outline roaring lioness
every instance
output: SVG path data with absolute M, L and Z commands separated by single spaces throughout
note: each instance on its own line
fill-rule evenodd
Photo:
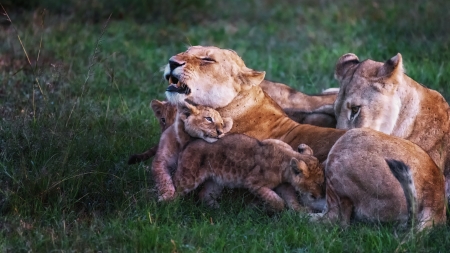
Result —
M 231 117 L 233 121 L 233 127 L 229 133 L 242 133 L 260 140 L 269 139 L 277 139 L 285 142 L 295 149 L 299 144 L 304 143 L 311 147 L 319 161 L 324 161 L 334 143 L 346 131 L 336 129 L 319 127 L 306 124 L 298 124 L 287 116 L 279 105 L 263 91 L 259 85 L 264 80 L 265 72 L 256 71 L 246 67 L 244 62 L 234 51 L 215 47 L 192 46 L 186 51 L 170 58 L 164 74 L 169 83 L 166 91 L 166 95 L 169 101 L 176 104 L 182 102 L 187 98 L 198 104 L 208 106 L 218 110 L 223 117 Z
M 334 112 L 334 107 L 333 105 L 338 93 L 338 89 L 329 89 L 318 95 L 308 95 L 298 91 L 284 84 L 272 82 L 267 80 L 263 80 L 260 85 L 260 86 L 283 110 L 290 118 L 299 123 L 305 124 L 309 124 L 318 126 L 336 128 L 336 120 Z
M 287 144 L 279 140 L 269 139 L 260 141 L 242 134 L 233 134 L 225 136 L 216 142 L 210 143 L 199 140 L 190 142 L 179 155 L 178 166 L 174 176 L 174 182 L 177 192 L 182 195 L 186 194 L 194 189 L 207 180 L 213 180 L 218 186 L 213 194 L 204 191 L 209 189 L 204 187 L 200 194 L 202 200 L 211 205 L 215 206 L 215 200 L 223 187 L 238 188 L 246 188 L 269 204 L 275 210 L 279 211 L 284 209 L 286 201 L 273 190 L 287 182 L 300 192 L 307 192 L 317 198 L 322 196 L 322 185 L 324 181 L 323 170 L 317 159 L 313 155 L 309 147 L 301 146 L 310 150 L 301 154 L 295 151 Z
M 393 221 L 406 222 L 409 218 L 413 219 L 419 230 L 437 224 L 442 224 L 446 222 L 446 204 L 444 178 L 438 167 L 425 151 L 415 144 L 409 141 L 366 128 L 351 129 L 338 140 L 331 150 L 326 163 L 325 174 L 327 208 L 322 218 L 335 222 L 339 221 L 344 224 L 349 224 L 351 218 L 361 221 L 384 222 Z
M 449 115 L 450 109 L 448 104 L 439 92 L 429 89 L 410 78 L 404 72 L 401 53 L 396 55 L 384 63 L 370 60 L 360 61 L 356 55 L 350 53 L 341 56 L 336 65 L 335 76 L 340 83 L 340 90 L 335 103 L 335 111 L 337 118 L 337 128 L 346 129 L 367 127 L 411 141 L 424 149 L 442 170 L 446 178 L 446 195 L 450 198 L 450 119 Z

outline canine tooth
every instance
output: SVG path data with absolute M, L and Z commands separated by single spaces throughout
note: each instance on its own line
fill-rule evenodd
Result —
M 169 76 L 169 80 L 168 78 L 169 84 L 172 84 L 172 76 Z

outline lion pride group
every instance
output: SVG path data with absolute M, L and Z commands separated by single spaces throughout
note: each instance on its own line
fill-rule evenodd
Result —
M 418 83 L 404 73 L 402 55 L 398 54 L 382 63 L 368 59 L 361 61 L 355 54 L 347 53 L 337 60 L 334 75 L 340 87 L 326 90 L 321 94 L 310 96 L 294 90 L 286 85 L 265 80 L 265 72 L 249 69 L 234 50 L 213 47 L 193 46 L 170 58 L 164 72 L 168 85 L 166 89 L 166 101 L 153 100 L 151 106 L 160 123 L 162 134 L 158 145 L 141 154 L 131 155 L 129 164 L 140 162 L 153 157 L 152 174 L 158 193 L 158 201 L 170 201 L 199 187 L 198 198 L 211 207 L 218 207 L 220 194 L 224 187 L 246 188 L 265 203 L 267 208 L 278 211 L 287 208 L 306 213 L 313 221 L 338 222 L 345 225 L 353 221 L 396 222 L 403 224 L 414 224 L 418 230 L 445 223 L 450 184 L 449 106 L 441 94 Z

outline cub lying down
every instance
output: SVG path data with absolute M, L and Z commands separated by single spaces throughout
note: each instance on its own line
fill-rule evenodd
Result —
M 220 190 L 224 187 L 238 188 L 246 188 L 269 204 L 275 210 L 282 210 L 285 205 L 284 200 L 272 190 L 284 183 L 290 183 L 298 192 L 309 192 L 315 197 L 320 197 L 322 193 L 322 185 L 324 181 L 323 171 L 318 160 L 308 152 L 301 154 L 293 150 L 290 145 L 278 140 L 270 139 L 261 141 L 241 134 L 228 135 L 214 143 L 208 143 L 201 140 L 196 140 L 189 143 L 179 156 L 178 167 L 174 176 L 174 182 L 178 194 L 183 195 L 193 190 L 208 179 L 216 183 L 215 191 Z M 217 193 L 208 193 L 208 188 L 204 188 L 200 193 L 202 200 L 213 204 Z
M 325 170 L 326 180 L 326 197 L 327 207 L 323 218 L 335 222 L 340 221 L 344 224 L 349 224 L 351 217 L 356 220 L 378 222 L 390 222 L 394 221 L 405 222 L 410 218 L 414 219 L 419 230 L 437 224 L 446 223 L 446 202 L 444 184 L 444 178 L 440 170 L 427 153 L 418 146 L 409 141 L 366 128 L 350 130 L 337 141 L 331 150 L 328 157 Z M 414 209 L 416 214 L 412 213 Z
M 152 164 L 152 172 L 158 192 L 159 201 L 163 201 L 172 199 L 175 193 L 175 189 L 172 180 L 171 172 L 176 169 L 178 156 L 179 153 L 188 142 L 196 138 L 200 138 L 208 142 L 215 142 L 231 129 L 233 121 L 229 118 L 222 118 L 217 111 L 208 107 L 193 104 L 190 101 L 186 100 L 183 105 L 178 105 L 176 118 L 174 124 L 170 126 L 167 130 L 162 133 L 155 158 Z

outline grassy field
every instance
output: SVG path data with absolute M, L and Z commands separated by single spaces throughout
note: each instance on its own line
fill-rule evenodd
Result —
M 13 25 L 1 15 L 0 40 L 0 252 L 34 251 L 119 252 L 148 251 L 161 252 L 446 252 L 450 247 L 450 230 L 448 226 L 436 228 L 426 235 L 411 234 L 391 224 L 355 224 L 348 228 L 312 223 L 299 214 L 288 211 L 277 214 L 268 214 L 262 209 L 244 204 L 245 195 L 238 197 L 225 194 L 219 210 L 212 210 L 197 203 L 194 196 L 166 204 L 157 203 L 149 168 L 151 161 L 131 166 L 126 164 L 129 155 L 146 150 L 157 142 L 160 134 L 158 124 L 148 104 L 153 98 L 164 99 L 165 82 L 161 70 L 171 56 L 186 49 L 190 45 L 212 45 L 236 50 L 250 68 L 266 71 L 266 79 L 288 84 L 306 93 L 316 93 L 339 84 L 333 78 L 334 64 L 343 53 L 354 52 L 361 59 L 387 60 L 398 52 L 402 53 L 408 75 L 426 86 L 437 90 L 450 100 L 450 34 L 448 28 L 450 2 L 445 0 L 427 1 L 314 1 L 263 0 L 243 1 L 180 1 L 96 0 L 84 5 L 84 1 L 68 0 L 66 4 L 52 0 L 41 1 L 5 1 L 4 5 Z

